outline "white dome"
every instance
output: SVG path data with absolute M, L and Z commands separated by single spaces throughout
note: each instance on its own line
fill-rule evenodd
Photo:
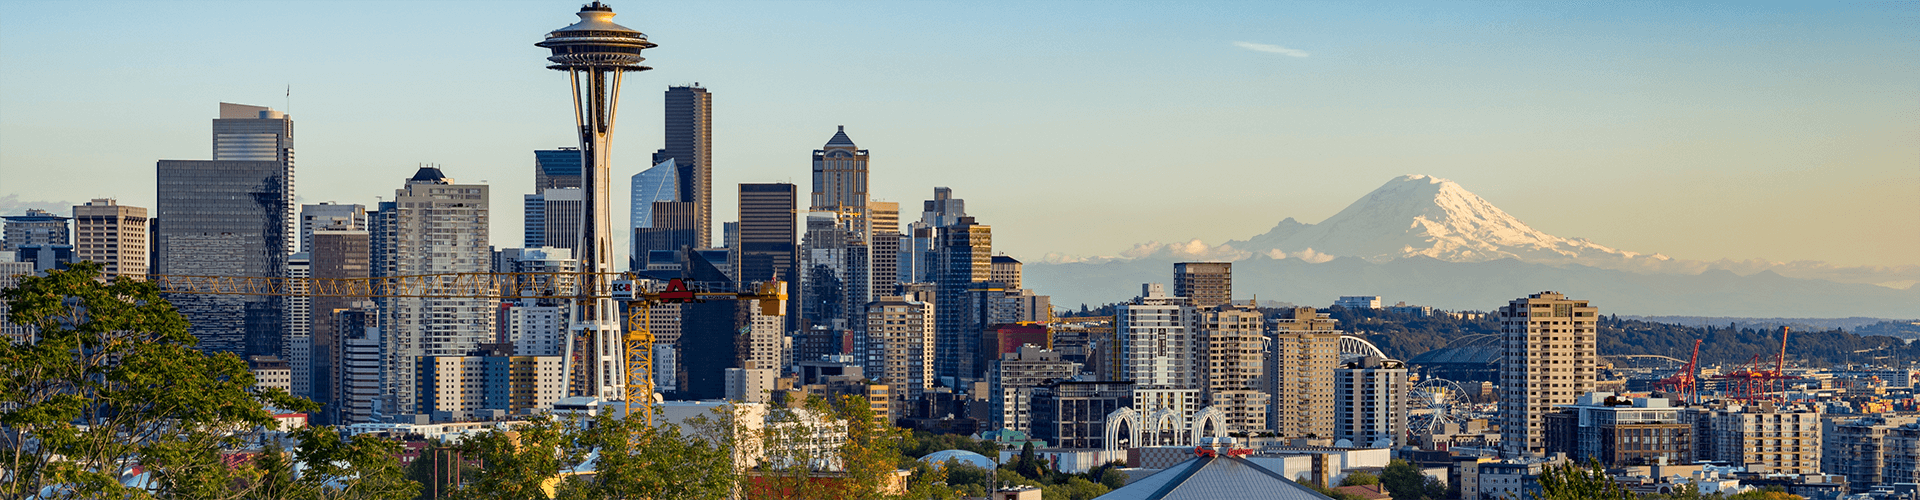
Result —
M 924 456 L 919 460 L 933 464 L 942 464 L 952 460 L 957 460 L 983 469 L 992 470 L 998 467 L 995 460 L 980 454 L 963 450 L 954 449 L 935 452 Z

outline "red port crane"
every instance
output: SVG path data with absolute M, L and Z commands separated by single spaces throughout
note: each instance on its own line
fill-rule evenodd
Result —
M 1755 356 L 1747 364 L 1732 372 L 1715 376 L 1714 379 L 1722 382 L 1724 391 L 1729 399 L 1745 400 L 1775 399 L 1784 393 L 1786 381 L 1801 378 L 1784 374 L 1784 363 L 1785 347 L 1791 327 L 1783 327 L 1780 349 L 1777 354 L 1775 367 L 1771 369 L 1762 369 L 1760 354 Z
M 1673 375 L 1658 381 L 1654 385 L 1655 389 L 1679 394 L 1681 399 L 1687 404 L 1698 404 L 1698 382 L 1696 378 L 1699 349 L 1704 340 L 1696 339 L 1691 357 L 1681 370 Z

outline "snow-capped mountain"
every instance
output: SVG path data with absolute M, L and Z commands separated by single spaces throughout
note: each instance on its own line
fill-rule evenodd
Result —
M 1288 217 L 1267 233 L 1246 240 L 1229 242 L 1227 246 L 1275 258 L 1320 254 L 1358 257 L 1375 262 L 1418 256 L 1453 262 L 1480 262 L 1508 258 L 1537 263 L 1575 263 L 1605 268 L 1642 267 L 1668 259 L 1615 249 L 1585 240 L 1562 238 L 1535 229 L 1450 180 L 1423 175 L 1407 175 L 1393 179 L 1319 224 L 1305 224 Z

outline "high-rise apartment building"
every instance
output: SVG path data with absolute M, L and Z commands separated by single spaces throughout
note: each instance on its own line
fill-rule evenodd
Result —
M 900 229 L 899 204 L 895 202 L 876 202 L 868 203 L 868 257 L 870 283 L 868 297 L 879 297 L 899 294 L 899 282 L 898 280 Z
M 302 278 L 312 278 L 311 255 L 305 251 L 289 255 L 285 276 L 293 280 L 290 288 L 296 293 L 285 298 L 283 304 L 285 308 L 281 352 L 278 357 L 288 365 L 292 379 L 289 388 L 290 394 L 311 398 L 313 374 L 312 343 L 312 303 L 314 298 L 307 294 L 311 292 L 309 285 Z
M 0 240 L 0 251 L 11 253 L 26 245 L 71 245 L 68 217 L 58 216 L 44 210 L 36 209 L 27 209 L 24 215 L 8 216 L 0 217 L 5 221 L 4 240 Z
M 1397 449 L 1407 444 L 1408 393 L 1408 371 L 1401 361 L 1372 356 L 1356 358 L 1335 370 L 1334 439 L 1347 441 L 1356 447 L 1379 447 Z
M 325 202 L 318 204 L 301 204 L 299 215 L 300 235 L 300 252 L 312 252 L 313 232 L 318 228 L 329 228 L 335 230 L 358 230 L 363 231 L 367 229 L 368 217 L 366 206 L 357 204 L 339 204 L 331 202 Z
M 34 274 L 34 267 L 32 263 L 11 261 L 4 253 L 0 253 L 0 290 L 6 290 L 18 286 L 19 278 L 24 275 L 30 276 Z M 26 325 L 15 324 L 9 321 L 10 307 L 5 301 L 0 301 L 0 341 L 10 341 L 24 343 L 29 342 L 32 333 L 37 329 Z
M 149 229 L 147 208 L 121 205 L 115 199 L 94 199 L 85 204 L 73 207 L 76 236 L 74 246 L 76 261 L 94 261 L 104 265 L 104 272 L 107 277 L 124 276 L 141 281 L 148 272 L 149 247 L 148 242 Z
M 1274 343 L 1269 368 L 1272 375 L 1267 378 L 1274 405 L 1269 424 L 1278 435 L 1284 437 L 1328 437 L 1334 434 L 1335 371 L 1339 359 L 1338 344 L 1341 331 L 1336 329 L 1337 321 L 1310 307 L 1301 307 L 1282 312 L 1283 317 L 1273 323 L 1270 333 Z
M 489 223 L 488 185 L 458 184 L 435 167 L 423 167 L 395 193 L 392 221 L 393 229 L 392 262 L 394 275 L 410 275 L 491 271 L 492 264 L 489 242 Z M 463 356 L 495 338 L 494 306 L 490 300 L 475 298 L 389 298 L 382 309 L 387 366 L 384 381 L 395 408 L 417 408 L 416 359 L 425 356 Z
M 964 387 L 981 378 L 985 362 L 982 338 L 987 325 L 980 324 L 979 305 L 973 302 L 975 284 L 991 280 L 992 227 L 977 223 L 973 217 L 959 217 L 954 224 L 941 228 L 935 243 L 937 277 L 934 282 L 936 286 L 936 377 L 952 380 L 956 387 Z
M 693 203 L 694 248 L 711 247 L 712 205 L 712 115 L 713 97 L 706 89 L 696 84 L 691 86 L 670 86 L 666 92 L 664 109 L 665 119 L 665 147 L 654 154 L 653 163 L 658 164 L 670 159 L 674 160 L 678 197 L 675 201 Z
M 1570 299 L 1559 293 L 1548 291 L 1513 300 L 1496 313 L 1501 324 L 1502 354 L 1500 365 L 1501 406 L 1499 418 L 1504 452 L 1512 456 L 1539 455 L 1545 452 L 1541 416 L 1558 411 L 1556 407 L 1576 403 L 1578 396 L 1594 391 L 1596 362 L 1595 346 L 1597 310 L 1586 301 Z
M 1174 295 L 1191 298 L 1195 307 L 1213 307 L 1229 303 L 1232 299 L 1232 275 L 1230 262 L 1185 262 L 1174 264 Z
M 1266 431 L 1270 395 L 1263 390 L 1267 339 L 1264 334 L 1264 315 L 1252 305 L 1235 305 L 1228 303 L 1213 307 L 1196 307 L 1194 336 L 1197 346 L 1195 366 L 1203 403 L 1225 411 L 1229 432 L 1257 433 Z
M 1822 432 L 1822 417 L 1817 409 L 1801 405 L 1781 406 L 1769 400 L 1748 404 L 1731 404 L 1697 411 L 1694 417 L 1695 457 L 1703 461 L 1712 461 L 1745 468 L 1747 472 L 1763 474 L 1816 474 L 1821 472 Z
M 1821 471 L 1826 473 L 1843 475 L 1856 492 L 1862 492 L 1874 486 L 1893 483 L 1886 480 L 1885 473 L 1889 468 L 1889 448 L 1887 439 L 1893 429 L 1906 427 L 1920 420 L 1912 416 L 1881 414 L 1864 416 L 1854 419 L 1834 422 L 1830 432 L 1823 428 Z M 1903 458 L 1911 462 L 1920 456 L 1896 457 L 1893 461 L 1898 462 Z
M 1163 284 L 1143 284 L 1141 295 L 1115 308 L 1114 324 L 1122 361 L 1121 380 L 1130 380 L 1143 389 L 1197 389 L 1194 356 L 1195 341 L 1192 329 L 1196 324 L 1197 311 L 1187 298 L 1166 295 Z
M 904 401 L 915 401 L 932 386 L 934 378 L 934 312 L 932 304 L 903 296 L 883 296 L 867 305 L 866 326 L 867 337 L 871 343 L 864 373 L 872 374 L 890 386 L 889 393 L 895 398 Z
M 1033 390 L 1055 381 L 1071 379 L 1079 370 L 1079 364 L 1061 359 L 1060 355 L 1039 345 L 1023 344 L 1013 352 L 1003 354 L 997 359 L 989 363 L 988 372 L 990 407 L 988 414 L 990 421 L 982 423 L 983 428 L 1010 429 L 1028 433 L 1032 431 L 1031 401 Z
M 990 272 L 991 280 L 1003 284 L 1009 291 L 1017 291 L 1022 288 L 1023 266 L 1022 262 L 1012 257 L 1004 255 L 994 255 L 990 264 Z

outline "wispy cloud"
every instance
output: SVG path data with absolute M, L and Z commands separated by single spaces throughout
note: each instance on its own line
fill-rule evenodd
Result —
M 1279 54 L 1295 57 L 1304 58 L 1310 56 L 1307 52 L 1275 45 L 1257 43 L 1242 41 L 1232 42 L 1235 46 L 1255 51 Z

